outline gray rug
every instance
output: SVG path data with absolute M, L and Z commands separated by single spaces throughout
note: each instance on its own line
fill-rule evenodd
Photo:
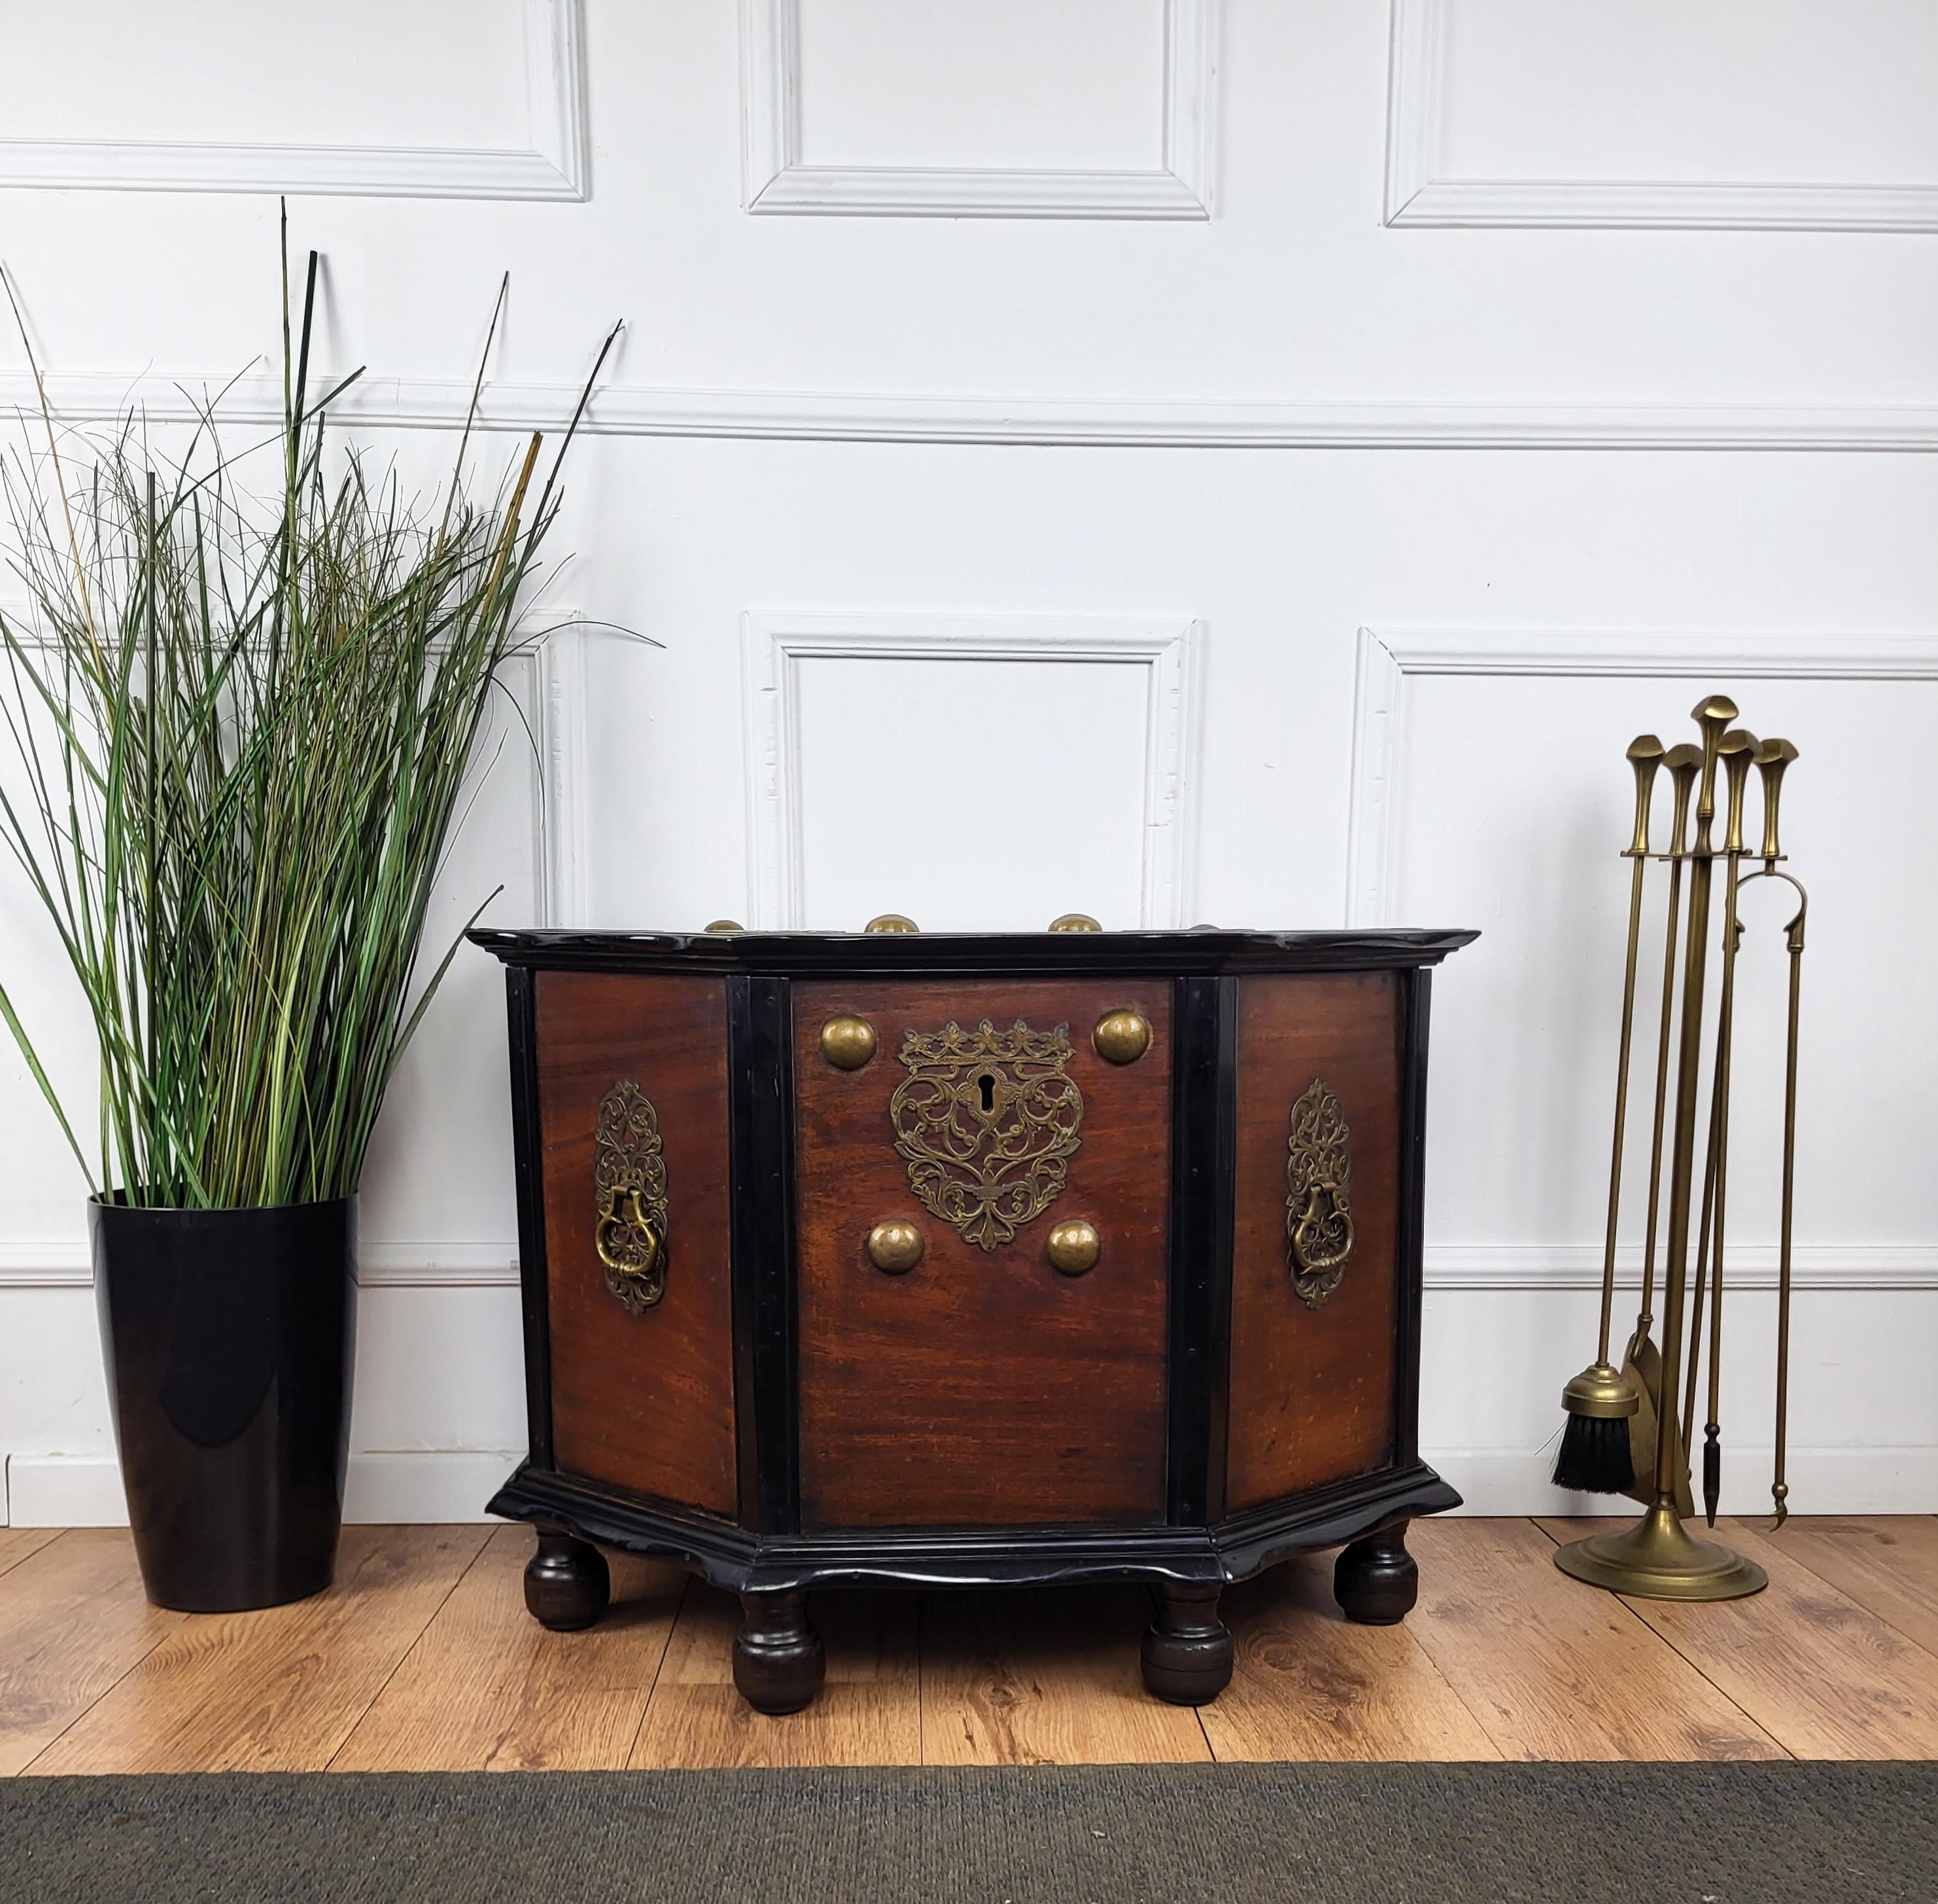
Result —
M 989 1904 L 1131 1904 L 1176 1899 L 1409 1904 L 1805 1904 L 1938 1898 L 1938 1769 L 1925 1764 L 1739 1766 L 1319 1766 L 512 1775 L 274 1775 L 0 1780 L 0 1897 L 38 1904 L 105 1904 L 108 1899 L 330 1900 L 330 1904 L 457 1904 L 501 1899 L 527 1904 L 822 1899 L 855 1904 L 988 1899 Z

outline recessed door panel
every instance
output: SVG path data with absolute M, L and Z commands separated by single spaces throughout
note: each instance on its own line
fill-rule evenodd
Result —
M 1373 973 L 1252 977 L 1238 985 L 1236 1179 L 1227 1462 L 1227 1508 L 1235 1511 L 1384 1466 L 1393 1458 L 1396 1370 L 1396 1223 L 1403 1004 L 1398 974 Z
M 730 1262 L 729 1144 L 724 984 L 714 979 L 542 972 L 536 976 L 540 1113 L 548 1285 L 554 1456 L 562 1470 L 731 1517 L 737 1507 Z M 656 1228 L 664 1255 L 656 1260 L 647 1233 Z
M 794 986 L 801 1493 L 808 1526 L 1162 1521 L 1165 1505 L 1171 1052 L 1170 987 L 1162 981 L 898 983 L 874 980 Z M 1138 1013 L 1150 1028 L 1148 1046 L 1128 1061 L 1110 1062 L 1096 1048 L 1098 1022 L 1120 1011 Z M 861 1019 L 875 1034 L 873 1056 L 848 1069 L 823 1052 L 822 1028 L 834 1019 Z M 883 1268 L 870 1254 L 876 1226 L 889 1225 Z M 858 1046 L 852 1032 L 834 1051 L 852 1061 Z

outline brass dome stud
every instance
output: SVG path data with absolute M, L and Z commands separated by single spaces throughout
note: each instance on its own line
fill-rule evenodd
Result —
M 1101 1255 L 1101 1240 L 1096 1228 L 1086 1219 L 1072 1219 L 1058 1223 L 1049 1231 L 1046 1246 L 1050 1265 L 1062 1274 L 1074 1277 L 1084 1274 L 1095 1266 Z
M 1102 929 L 1100 924 L 1094 917 L 1079 913 L 1071 913 L 1060 916 L 1052 922 L 1046 930 L 1055 934 L 1100 932 Z
M 703 930 L 709 934 L 738 933 L 745 930 L 740 922 L 728 919 L 719 919 L 709 922 Z
M 819 1043 L 823 1058 L 832 1067 L 845 1071 L 856 1070 L 867 1065 L 876 1054 L 877 1037 L 874 1028 L 865 1019 L 845 1013 L 828 1019 L 821 1029 Z
M 1147 1019 L 1138 1011 L 1125 1008 L 1113 1010 L 1100 1018 L 1093 1030 L 1092 1043 L 1098 1055 L 1113 1065 L 1128 1065 L 1141 1058 L 1150 1046 L 1152 1029 Z
M 877 1269 L 888 1274 L 903 1275 L 913 1269 L 922 1259 L 925 1245 L 922 1232 L 916 1225 L 904 1219 L 891 1219 L 876 1224 L 868 1234 L 865 1248 L 870 1261 Z
M 905 916 L 897 913 L 884 913 L 870 920 L 864 929 L 867 934 L 918 934 L 920 929 L 913 921 Z

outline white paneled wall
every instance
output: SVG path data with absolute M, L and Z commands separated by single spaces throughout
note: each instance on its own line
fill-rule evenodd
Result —
M 448 930 L 495 885 L 494 921 L 695 927 L 715 916 L 841 927 L 892 908 L 934 926 L 1031 925 L 1074 908 L 1115 925 L 1475 925 L 1435 988 L 1423 1440 L 1475 1506 L 1542 1510 L 1559 1386 L 1591 1347 L 1621 959 L 1628 737 L 1727 688 L 1753 728 L 1797 740 L 1788 826 L 1815 899 L 1806 999 L 1792 1474 L 1798 1509 L 1938 1508 L 1934 1013 L 1921 978 L 1938 812 L 1924 756 L 1938 711 L 1938 32 L 1917 0 L 1645 0 L 1593 11 L 1472 0 L 1054 0 L 967 7 L 893 0 L 415 0 L 275 14 L 212 0 L 154 26 L 129 0 L 0 1 L 0 242 L 63 415 L 81 428 L 133 397 L 158 426 L 238 371 L 238 429 L 278 409 L 275 193 L 291 190 L 293 241 L 327 254 L 327 363 L 371 369 L 345 410 L 375 454 L 428 475 L 451 451 L 500 272 L 513 286 L 487 399 L 486 465 L 532 427 L 557 430 L 607 323 L 628 325 L 571 472 L 552 600 L 601 624 L 553 635 L 519 665 L 438 912 Z M 372 1518 L 474 1515 L 523 1435 L 505 1058 L 497 968 L 466 952 L 391 1098 L 367 1180 L 352 1511 Z M 66 1521 L 118 1512 L 76 1177 L 16 1055 L 0 1049 L 0 1448 L 13 1519 Z M 1767 1047 L 1742 1058 L 1725 1505 L 1754 1506 L 1769 1433 L 1776 1084 Z M 18 881 L 0 874 L 0 972 L 68 1080 L 87 1076 L 80 1018 Z M 1766 920 L 1745 976 L 1745 1019 L 1771 1025 L 1781 955 Z M 31 400 L 18 344 L 0 340 L 0 399 Z

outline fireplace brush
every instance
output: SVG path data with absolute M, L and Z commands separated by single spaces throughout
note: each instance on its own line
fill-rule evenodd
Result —
M 1780 1231 L 1775 1458 L 1772 1493 L 1779 1525 L 1788 1509 L 1785 1477 L 1798 1016 L 1806 895 L 1783 863 L 1778 824 L 1782 778 L 1797 750 L 1732 726 L 1739 710 L 1726 697 L 1711 696 L 1693 711 L 1702 742 L 1667 750 L 1653 734 L 1639 736 L 1627 752 L 1636 782 L 1630 903 L 1598 1348 L 1596 1359 L 1563 1390 L 1567 1422 L 1554 1474 L 1557 1484 L 1583 1491 L 1630 1494 L 1646 1508 L 1641 1521 L 1622 1532 L 1593 1535 L 1560 1549 L 1557 1563 L 1575 1577 L 1640 1596 L 1701 1600 L 1738 1597 L 1766 1584 L 1762 1568 L 1721 1544 L 1691 1536 L 1683 1523 L 1693 1517 L 1689 1440 L 1706 1347 L 1708 1378 L 1702 1479 L 1704 1512 L 1713 1526 L 1721 1492 L 1721 1380 L 1736 972 L 1744 890 L 1757 879 L 1782 880 L 1796 891 L 1798 907 L 1785 929 L 1790 970 Z M 1663 967 L 1638 1326 L 1618 1368 L 1610 1357 L 1636 995 L 1648 870 L 1659 862 L 1668 868 Z M 1718 861 L 1723 867 L 1720 976 L 1704 1117 L 1704 1010 Z M 1666 852 L 1654 849 L 1650 835 L 1654 780 L 1660 765 L 1670 770 L 1675 798 Z M 1760 852 L 1746 847 L 1743 815 L 1751 766 L 1762 781 L 1763 831 Z M 1651 1338 L 1658 1240 L 1662 1244 L 1662 1335 L 1659 1350 Z M 1719 768 L 1727 799 L 1722 844 L 1714 843 Z M 1699 1123 L 1704 1129 L 1700 1192 L 1695 1161 Z M 1668 1191 L 1666 1217 L 1660 1209 L 1666 1154 Z

